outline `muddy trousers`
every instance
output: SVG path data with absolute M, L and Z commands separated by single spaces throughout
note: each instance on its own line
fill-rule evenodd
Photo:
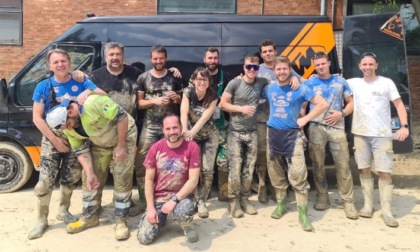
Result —
M 226 128 L 219 129 L 219 140 L 217 153 L 216 158 L 216 163 L 218 174 L 218 200 L 221 201 L 228 201 L 228 182 L 229 170 L 228 166 L 227 145 L 227 128 L 225 127 Z
M 312 160 L 315 185 L 317 196 L 328 194 L 328 185 L 325 172 L 325 148 L 327 143 L 329 143 L 330 151 L 333 157 L 336 170 L 336 174 L 339 192 L 343 202 L 355 202 L 353 188 L 353 180 L 349 165 L 350 159 L 347 138 L 344 130 L 331 127 L 317 123 L 311 123 L 309 129 L 309 146 L 310 156 Z
M 157 212 L 159 221 L 158 225 L 149 223 L 146 218 L 147 212 L 142 215 L 139 222 L 138 227 L 138 232 L 137 236 L 139 243 L 145 245 L 150 244 L 154 242 L 158 235 L 160 230 L 166 223 L 167 215 L 161 211 L 162 205 L 167 202 L 155 202 L 155 208 Z M 195 213 L 194 210 L 194 195 L 189 195 L 188 197 L 180 201 L 176 206 L 172 214 L 174 222 L 181 226 L 186 226 L 191 225 Z
M 303 145 L 302 140 L 299 135 L 296 140 L 293 156 L 290 158 L 288 158 L 284 155 L 275 155 L 271 158 L 269 146 L 267 146 L 267 168 L 269 176 L 271 183 L 275 189 L 277 196 L 281 191 L 285 192 L 290 184 L 295 191 L 301 192 L 305 192 L 309 191 L 310 187 L 309 183 L 307 181 L 307 169 L 305 161 Z
M 219 135 L 217 130 L 208 138 L 200 141 L 196 141 L 199 145 L 201 152 L 201 156 L 202 164 L 200 176 L 200 183 L 198 187 L 197 201 L 201 201 L 206 202 L 210 192 L 213 180 L 214 169 L 214 165 L 217 153 L 218 146 L 219 140 Z
M 248 199 L 250 195 L 250 190 L 252 181 L 252 177 L 255 167 L 257 152 L 257 132 L 255 131 L 241 132 L 230 130 L 228 132 L 228 145 L 229 167 L 228 193 L 229 200 L 242 199 Z
M 114 192 L 115 216 L 117 220 L 126 218 L 128 214 L 130 205 L 132 188 L 134 165 L 136 130 L 130 130 L 128 133 L 126 146 L 128 153 L 127 158 L 121 162 L 114 162 L 111 166 L 114 183 Z M 113 148 L 103 148 L 92 143 L 90 147 L 94 166 L 94 171 L 99 181 L 100 185 L 96 191 L 89 191 L 86 184 L 87 177 L 84 171 L 82 176 L 83 186 L 83 211 L 81 217 L 82 220 L 92 219 L 99 219 L 100 210 L 103 190 L 110 170 L 110 165 L 113 155 Z

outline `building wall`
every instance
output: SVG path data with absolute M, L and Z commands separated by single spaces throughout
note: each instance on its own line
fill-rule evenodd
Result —
M 91 12 L 98 16 L 121 15 L 157 15 L 157 0 L 67 0 L 23 0 L 23 46 L 8 46 L 0 45 L 0 78 L 10 79 L 28 60 L 76 22 L 85 18 L 87 13 Z M 321 1 L 293 0 L 237 0 L 237 15 L 319 15 L 321 8 Z M 410 85 L 412 93 L 413 111 L 415 120 L 420 120 L 420 113 L 415 113 L 420 110 L 420 57 L 410 57 L 409 61 L 410 73 Z M 341 29 L 343 20 L 343 0 L 327 0 L 326 9 L 330 19 L 334 12 L 334 29 Z M 331 9 L 334 3 L 334 11 Z

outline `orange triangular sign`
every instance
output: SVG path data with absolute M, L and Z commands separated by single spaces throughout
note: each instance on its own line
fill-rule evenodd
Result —
M 399 12 L 393 16 L 388 20 L 384 23 L 384 25 L 380 28 L 381 32 L 385 33 L 400 40 L 404 40 L 404 30 L 402 20 L 400 14 L 400 12 Z

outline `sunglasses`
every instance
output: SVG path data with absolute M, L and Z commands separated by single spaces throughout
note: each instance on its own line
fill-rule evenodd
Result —
M 366 57 L 371 57 L 377 61 L 377 57 L 376 54 L 375 54 L 372 52 L 367 52 L 363 53 L 360 57 L 360 61 L 361 60 Z
M 245 68 L 248 70 L 251 70 L 258 71 L 260 67 L 259 65 L 252 64 L 248 64 L 246 66 L 245 64 Z

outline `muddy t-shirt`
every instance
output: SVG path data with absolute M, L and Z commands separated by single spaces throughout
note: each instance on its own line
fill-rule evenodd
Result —
M 262 78 L 256 77 L 253 83 L 247 83 L 242 79 L 234 79 L 228 83 L 225 92 L 229 93 L 232 96 L 231 100 L 231 104 L 234 105 L 245 106 L 245 105 L 257 107 L 261 94 L 262 90 L 268 83 L 267 78 Z M 236 131 L 249 131 L 257 129 L 257 112 L 252 116 L 246 116 L 241 113 L 234 112 L 230 114 L 229 128 Z
M 184 96 L 188 97 L 189 101 L 189 109 L 188 116 L 189 128 L 192 128 L 202 116 L 205 110 L 204 103 L 203 105 L 203 100 L 199 100 L 196 94 L 194 85 L 189 87 L 185 88 L 183 94 Z M 199 141 L 209 138 L 215 131 L 216 127 L 211 117 L 197 133 L 194 137 L 194 140 Z M 219 95 L 215 94 L 212 101 L 219 100 Z
M 132 116 L 135 117 L 135 112 L 137 97 L 138 86 L 137 85 L 137 79 L 142 72 L 140 69 L 131 66 L 125 65 L 123 71 L 118 75 L 114 75 L 108 71 L 106 66 L 100 68 L 92 72 L 91 77 L 92 81 L 100 88 L 103 90 L 118 104 L 127 112 Z
M 170 200 L 171 196 L 179 192 L 189 178 L 189 169 L 200 169 L 201 165 L 201 156 L 199 147 L 197 143 L 193 141 L 184 141 L 179 147 L 172 149 L 167 144 L 167 140 L 164 138 L 153 144 L 149 151 L 143 164 L 148 169 L 156 169 L 154 184 L 154 200 L 157 202 L 165 202 Z
M 182 79 L 174 77 L 172 71 L 167 71 L 166 75 L 160 78 L 154 77 L 149 70 L 138 77 L 137 83 L 138 85 L 138 92 L 144 92 L 144 99 L 149 100 L 155 98 L 164 96 L 166 92 L 170 91 L 174 91 L 180 94 L 183 88 L 182 83 Z M 150 129 L 161 129 L 162 125 L 163 117 L 168 113 L 173 113 L 179 115 L 179 105 L 175 104 L 171 101 L 168 105 L 164 106 L 160 106 L 154 105 L 146 110 L 146 113 L 144 121 L 146 127 Z

